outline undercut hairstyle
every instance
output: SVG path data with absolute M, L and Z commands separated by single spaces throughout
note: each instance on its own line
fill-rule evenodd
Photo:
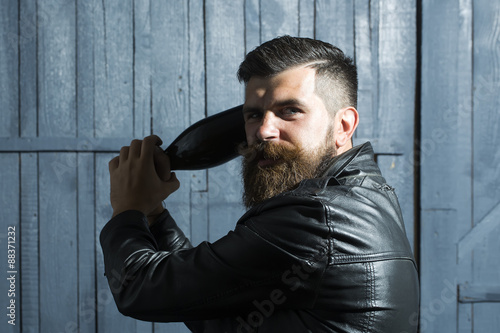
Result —
M 357 108 L 357 70 L 351 58 L 347 56 L 338 48 L 328 43 L 308 38 L 293 37 L 286 35 L 266 42 L 249 52 L 240 66 L 237 74 L 240 82 L 248 83 L 251 78 L 255 76 L 264 78 L 271 77 L 291 68 L 302 66 L 310 67 L 316 69 L 315 91 L 322 99 L 328 111 L 334 115 L 339 109 L 351 106 Z

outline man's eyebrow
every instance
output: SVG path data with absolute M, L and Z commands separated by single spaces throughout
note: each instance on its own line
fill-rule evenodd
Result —
M 291 99 L 288 99 L 280 101 L 273 103 L 271 107 L 278 107 L 291 106 L 289 105 L 304 107 L 304 105 L 300 100 L 293 98 L 289 98 Z
M 242 112 L 243 114 L 247 113 L 262 112 L 262 109 L 258 107 L 247 106 L 243 106 Z
M 305 107 L 304 103 L 303 103 L 299 100 L 294 98 L 290 98 L 285 100 L 277 101 L 272 104 L 271 103 L 270 109 L 288 106 L 292 106 Z M 258 107 L 250 106 L 244 106 L 242 110 L 243 114 L 244 113 L 263 112 L 262 108 Z

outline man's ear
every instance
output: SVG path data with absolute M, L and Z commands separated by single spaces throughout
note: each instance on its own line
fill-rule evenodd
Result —
M 335 116 L 335 136 L 336 146 L 339 153 L 346 151 L 352 147 L 351 140 L 355 130 L 357 128 L 359 120 L 359 116 L 357 110 L 353 107 L 345 107 L 347 108 L 340 109 Z

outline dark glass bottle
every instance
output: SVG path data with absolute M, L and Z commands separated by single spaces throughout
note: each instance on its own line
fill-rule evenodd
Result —
M 241 105 L 235 107 L 200 120 L 189 127 L 185 130 L 165 149 L 165 153 L 169 156 L 172 170 L 196 170 L 214 167 L 224 163 L 238 156 L 238 146 L 242 143 L 246 141 L 244 122 Z

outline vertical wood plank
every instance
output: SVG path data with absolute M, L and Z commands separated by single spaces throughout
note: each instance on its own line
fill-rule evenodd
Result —
M 76 136 L 76 114 L 75 57 L 76 34 L 75 15 L 75 3 L 62 0 L 44 0 L 38 2 L 38 11 L 47 14 L 50 19 L 38 27 L 38 94 L 39 108 L 38 112 L 39 132 L 40 136 Z
M 22 304 L 21 299 L 21 253 L 21 235 L 19 222 L 20 218 L 20 205 L 19 201 L 20 197 L 19 188 L 20 181 L 19 176 L 19 154 L 13 153 L 8 154 L 0 154 L 0 167 L 2 171 L 2 177 L 0 177 L 0 187 L 2 190 L 0 194 L 0 205 L 2 208 L 3 217 L 0 221 L 0 244 L 4 258 L 0 262 L 0 269 L 4 276 L 0 281 L 0 289 L 2 293 L 2 306 L 5 314 L 0 322 L 0 330 L 7 333 L 16 332 L 20 332 Z M 11 276 L 14 280 L 8 280 Z M 14 260 L 14 262 L 7 262 L 10 260 Z M 16 273 L 6 273 L 12 271 Z
M 372 38 L 370 3 L 364 0 L 355 0 L 355 14 L 354 18 L 355 26 L 355 61 L 358 72 L 358 104 L 357 108 L 360 114 L 360 123 L 355 133 L 357 137 L 370 138 L 374 137 L 374 129 L 376 125 L 374 121 L 374 113 L 373 96 L 378 93 L 377 86 L 377 82 L 374 77 L 373 73 Z
M 153 132 L 158 134 L 166 142 L 171 142 L 189 123 L 189 118 L 187 92 L 189 78 L 188 73 L 188 26 L 187 2 L 180 2 L 176 1 L 169 3 L 151 2 L 152 8 L 151 13 L 153 42 L 152 65 L 154 75 L 152 88 L 153 110 Z
M 470 137 L 459 138 L 456 125 L 459 119 L 459 85 L 460 80 L 457 74 L 459 48 L 459 43 L 457 30 L 459 26 L 459 10 L 457 2 L 426 1 L 422 2 L 422 46 L 421 133 L 422 139 L 420 143 L 421 161 L 421 263 L 420 271 L 421 287 L 421 332 L 457 331 L 457 310 L 456 297 L 449 297 L 450 301 L 443 304 L 440 282 L 447 281 L 451 285 L 450 289 L 456 290 L 457 281 L 456 246 L 460 223 L 470 223 L 470 217 L 458 214 L 464 212 L 457 207 L 457 199 L 464 195 L 461 188 L 463 182 L 467 182 L 467 175 L 461 174 L 471 162 L 470 155 L 462 154 L 462 149 L 466 150 L 470 142 Z M 463 203 L 466 198 L 462 198 L 459 202 Z
M 37 10 L 36 2 L 32 1 L 19 1 L 20 15 L 20 39 L 19 48 L 20 52 L 19 56 L 20 62 L 20 78 L 19 93 L 20 97 L 19 101 L 20 111 L 20 134 L 24 137 L 34 137 L 38 135 L 37 130 L 38 126 L 37 122 L 38 118 L 37 101 L 37 27 L 47 24 L 49 17 L 47 12 Z
M 237 83 L 236 73 L 240 63 L 244 57 L 245 46 L 244 35 L 244 0 L 226 2 L 218 0 L 206 2 L 206 29 L 207 103 L 208 115 L 213 114 L 242 103 L 243 99 L 243 87 Z M 209 170 L 209 237 L 211 241 L 218 239 L 232 229 L 243 212 L 241 205 L 241 188 L 239 170 L 239 159 L 237 159 L 218 167 Z
M 77 212 L 78 224 L 77 228 L 78 236 L 78 318 L 77 326 L 80 332 L 90 332 L 95 331 L 96 323 L 96 296 L 95 291 L 96 287 L 95 282 L 96 273 L 95 256 L 96 251 L 95 244 L 95 209 L 94 154 L 92 153 L 81 153 L 77 155 L 78 177 L 77 182 L 78 186 L 77 195 L 78 214 Z
M 40 153 L 39 160 L 40 229 L 40 243 L 39 247 L 40 265 L 40 330 L 44 332 L 58 332 L 74 328 L 78 320 L 78 263 L 77 240 L 77 205 L 76 190 L 77 186 L 76 153 Z
M 456 166 L 460 179 L 460 192 L 456 194 L 456 206 L 458 219 L 457 228 L 460 239 L 473 227 L 472 210 L 473 195 L 472 180 L 472 174 L 473 164 L 471 158 L 473 153 L 472 146 L 473 137 L 472 126 L 472 115 L 473 111 L 472 96 L 473 50 L 472 52 L 473 37 L 472 33 L 473 29 L 472 0 L 460 0 L 458 11 L 458 43 L 457 64 L 460 69 L 458 73 L 458 85 L 457 89 L 458 109 L 448 109 L 447 115 L 444 121 L 456 131 L 456 140 L 462 156 L 468 157 Z M 473 311 L 474 305 L 458 303 L 458 328 L 460 332 L 472 332 Z M 458 270 L 458 284 L 464 284 L 473 280 L 473 254 L 469 254 L 466 258 L 461 260 Z M 451 115 L 451 119 L 447 119 Z
M 473 35 L 474 48 L 473 59 L 473 80 L 474 88 L 473 103 L 474 107 L 473 118 L 473 143 L 472 147 L 473 157 L 473 221 L 476 226 L 500 201 L 500 152 L 498 148 L 500 143 L 500 115 L 498 109 L 500 102 L 500 3 L 480 0 L 474 0 L 473 5 L 473 20 L 474 24 Z M 500 280 L 499 260 L 497 254 L 500 250 L 500 228 L 496 227 L 474 250 L 473 265 L 473 283 L 488 285 L 498 284 Z M 500 309 L 500 303 L 474 304 L 473 332 L 498 330 L 500 326 L 500 320 L 498 316 Z
M 298 36 L 302 37 L 315 38 L 315 5 L 316 1 L 304 0 L 299 0 L 299 21 Z
M 422 265 L 420 269 L 421 283 L 420 332 L 457 332 L 457 312 L 456 308 L 457 292 L 457 274 L 456 265 L 450 262 L 450 258 L 454 259 L 456 252 L 455 247 L 449 245 L 458 242 L 457 229 L 451 226 L 457 221 L 457 210 L 437 209 L 429 209 L 422 211 L 422 238 L 423 242 L 420 253 Z
M 379 72 L 384 74 L 379 76 L 379 102 L 377 135 L 382 138 L 393 138 L 399 141 L 404 150 L 404 158 L 399 159 L 399 166 L 386 170 L 384 177 L 402 181 L 395 184 L 404 218 L 407 236 L 413 244 L 414 232 L 414 189 L 413 168 L 406 164 L 413 159 L 414 131 L 416 52 L 416 0 L 398 1 L 394 0 L 381 2 L 380 7 L 379 30 L 379 48 L 378 52 Z M 400 173 L 392 175 L 387 172 Z M 397 159 L 392 160 L 395 164 Z
M 76 103 L 77 111 L 77 136 L 91 138 L 94 136 L 94 115 L 95 111 L 94 106 L 94 49 L 93 45 L 95 36 L 94 24 L 95 6 L 95 0 L 89 1 L 77 1 L 76 40 L 77 62 L 77 99 Z
M 23 332 L 34 333 L 38 333 L 40 328 L 39 287 L 39 228 L 39 212 L 38 167 L 38 157 L 37 153 L 21 153 L 21 240 L 22 290 L 22 322 Z
M 14 137 L 19 135 L 19 115 L 18 111 L 19 105 L 19 74 L 19 56 L 18 58 L 19 49 L 18 8 L 17 2 L 9 2 L 0 3 L 0 45 L 2 45 L 0 52 L 0 101 L 2 101 L 2 112 L 0 112 L 0 137 Z
M 294 36 L 299 36 L 299 0 L 280 1 L 272 0 L 270 1 L 261 1 L 260 15 L 261 17 L 261 39 L 263 42 L 286 34 Z
M 188 2 L 176 2 L 167 3 L 159 2 L 152 2 L 151 17 L 153 44 L 152 60 L 153 76 L 152 94 L 153 132 L 159 135 L 167 145 L 190 124 L 188 88 L 189 76 L 188 9 Z M 182 187 L 167 199 L 166 205 L 179 226 L 189 238 L 190 224 L 190 200 L 191 174 L 187 172 L 176 172 Z
M 249 52 L 261 44 L 261 26 L 260 5 L 261 1 L 257 0 L 244 0 L 245 36 L 245 54 Z
M 354 57 L 354 28 L 353 24 L 354 8 L 353 0 L 316 0 L 316 38 L 332 44 L 340 48 L 347 56 Z
M 151 84 L 152 80 L 151 55 L 153 40 L 151 28 L 151 4 L 149 0 L 144 1 L 134 1 L 134 37 L 134 101 L 133 105 L 134 109 L 134 137 L 139 138 L 143 138 L 151 133 Z
M 100 137 L 133 137 L 133 15 L 132 0 L 121 1 L 113 0 L 106 0 L 101 2 L 96 2 L 94 9 L 95 15 L 94 62 L 95 98 L 95 136 Z
M 205 53 L 205 37 L 204 14 L 204 3 L 196 0 L 189 0 L 188 32 L 189 36 L 189 103 L 190 125 L 206 116 L 206 99 L 205 92 L 206 88 Z M 208 239 L 208 202 L 207 198 L 208 184 L 208 170 L 195 171 L 190 172 L 191 179 L 190 208 L 190 238 L 193 245 L 196 245 Z
M 106 154 L 96 154 L 95 159 L 95 199 L 96 227 L 95 231 L 96 265 L 96 289 L 97 311 L 97 332 L 110 332 L 135 333 L 137 321 L 129 317 L 125 317 L 119 313 L 113 298 L 106 278 L 104 275 L 104 265 L 102 249 L 99 243 L 99 235 L 102 229 L 112 216 L 112 210 L 109 198 L 109 179 L 108 162 L 117 154 Z

